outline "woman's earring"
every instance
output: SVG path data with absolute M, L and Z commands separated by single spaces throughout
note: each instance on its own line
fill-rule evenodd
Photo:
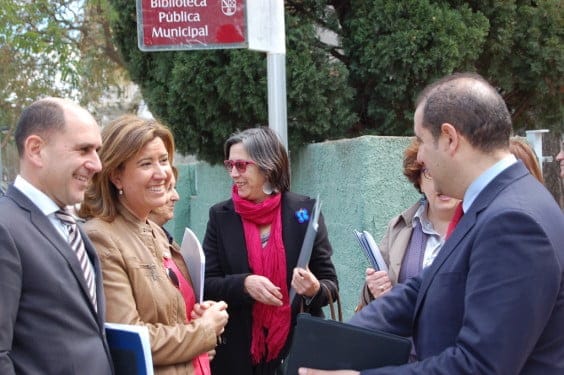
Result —
M 270 195 L 272 194 L 274 190 L 273 189 L 271 183 L 267 181 L 267 182 L 264 183 L 262 189 L 265 194 Z
M 123 190 L 121 189 L 119 189 L 119 195 L 123 195 Z

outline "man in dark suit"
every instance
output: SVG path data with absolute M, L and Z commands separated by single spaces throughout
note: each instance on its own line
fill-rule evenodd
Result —
M 99 265 L 93 246 L 84 233 L 80 230 L 87 256 L 82 258 L 82 264 L 68 241 L 70 235 L 65 225 L 54 213 L 82 201 L 85 190 L 92 176 L 102 169 L 96 150 L 101 146 L 100 130 L 95 120 L 86 110 L 67 100 L 56 98 L 46 98 L 33 103 L 23 111 L 17 126 L 15 138 L 20 160 L 20 173 L 0 201 L 0 374 L 111 374 L 113 370 L 103 327 L 105 307 Z M 90 279 L 84 270 L 89 265 L 90 274 Z M 93 282 L 89 289 L 87 279 Z
M 550 194 L 509 151 L 509 138 L 512 130 L 510 115 L 502 98 L 492 86 L 476 74 L 456 74 L 444 78 L 426 88 L 418 99 L 414 119 L 414 131 L 421 144 L 418 157 L 432 175 L 438 192 L 463 200 L 463 216 L 432 265 L 422 275 L 397 286 L 391 292 L 368 305 L 351 319 L 350 323 L 413 337 L 419 361 L 400 366 L 361 371 L 364 374 L 532 374 L 555 375 L 564 373 L 564 216 Z M 301 369 L 300 375 L 319 375 L 327 372 Z M 338 374 L 356 374 L 356 371 L 343 371 Z

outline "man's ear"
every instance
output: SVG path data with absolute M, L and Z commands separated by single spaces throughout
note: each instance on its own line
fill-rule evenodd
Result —
M 460 146 L 461 142 L 461 136 L 453 125 L 449 123 L 443 123 L 441 126 L 441 135 L 444 139 L 446 141 L 445 146 L 450 154 L 453 155 L 457 151 Z
M 44 139 L 39 136 L 35 134 L 32 134 L 25 139 L 24 144 L 24 153 L 27 159 L 37 167 L 43 167 L 43 156 L 42 152 L 44 148 L 46 143 Z

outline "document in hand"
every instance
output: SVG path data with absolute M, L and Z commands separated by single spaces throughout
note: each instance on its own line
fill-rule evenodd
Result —
M 105 328 L 107 340 L 110 348 L 110 352 L 116 374 L 147 375 L 153 375 L 153 365 L 148 330 L 145 326 L 113 323 L 105 323 Z
M 377 271 L 388 271 L 388 268 L 383 258 L 380 250 L 371 234 L 367 231 L 359 232 L 361 231 L 354 230 L 355 237 L 356 237 L 359 243 L 361 248 L 368 259 L 372 267 Z
M 399 365 L 407 363 L 411 347 L 410 339 L 381 331 L 371 330 L 332 320 L 327 320 L 307 314 L 299 314 L 286 364 L 286 375 L 297 374 L 299 367 L 305 367 L 326 370 L 354 370 L 358 371 L 387 366 Z
M 183 238 L 181 246 L 181 252 L 183 256 L 190 274 L 197 303 L 202 303 L 203 299 L 203 292 L 205 272 L 205 256 L 200 242 L 192 230 L 185 228 L 185 232 Z
M 311 256 L 313 246 L 317 232 L 319 224 L 318 223 L 320 214 L 321 202 L 318 195 L 310 216 L 310 219 L 306 231 L 296 266 L 302 268 L 306 268 L 309 263 Z M 290 305 L 295 297 L 296 293 L 295 289 L 291 288 L 289 297 Z

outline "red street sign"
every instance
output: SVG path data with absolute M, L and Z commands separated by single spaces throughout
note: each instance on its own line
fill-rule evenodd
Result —
M 248 47 L 245 5 L 245 0 L 137 0 L 137 17 L 138 39 L 139 48 L 144 51 L 169 50 L 217 49 L 232 48 L 244 48 Z

